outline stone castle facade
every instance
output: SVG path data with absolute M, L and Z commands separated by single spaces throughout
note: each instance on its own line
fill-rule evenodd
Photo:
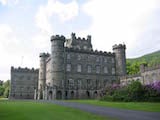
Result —
M 51 37 L 51 54 L 47 53 L 40 53 L 40 65 L 39 70 L 33 70 L 18 68 L 11 68 L 11 87 L 10 98 L 16 98 L 20 99 L 21 98 L 49 99 L 82 99 L 97 98 L 101 96 L 102 92 L 106 85 L 111 84 L 118 81 L 119 77 L 126 75 L 126 57 L 125 52 L 126 46 L 121 44 L 113 46 L 113 52 L 105 52 L 101 51 L 93 50 L 91 40 L 91 36 L 88 35 L 86 39 L 82 38 L 76 37 L 75 33 L 72 33 L 70 39 L 67 39 L 63 36 L 56 35 Z

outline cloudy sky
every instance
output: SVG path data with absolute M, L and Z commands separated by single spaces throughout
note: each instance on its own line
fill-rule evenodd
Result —
M 78 36 L 82 37 L 86 37 L 88 34 L 92 35 L 92 41 L 94 50 L 95 49 L 106 51 L 112 51 L 112 45 L 121 43 L 125 43 L 127 46 L 126 54 L 127 52 L 127 58 L 139 57 L 143 55 L 160 49 L 160 0 L 0 0 L 0 53 L 1 57 L 0 62 L 0 80 L 10 79 L 10 67 L 13 66 L 18 67 L 18 66 L 31 68 L 32 67 L 38 68 L 39 64 L 39 56 L 38 58 L 40 52 L 50 52 L 50 36 L 54 34 L 63 34 L 69 39 L 71 32 L 75 32 Z

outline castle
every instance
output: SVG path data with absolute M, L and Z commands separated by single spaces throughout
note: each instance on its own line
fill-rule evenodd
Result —
M 111 84 L 118 82 L 119 78 L 126 75 L 126 58 L 125 51 L 126 47 L 124 44 L 114 45 L 113 48 L 113 52 L 105 52 L 101 51 L 93 50 L 91 41 L 91 37 L 89 34 L 86 39 L 82 38 L 76 37 L 75 33 L 72 33 L 70 39 L 67 39 L 63 36 L 56 35 L 51 37 L 51 54 L 47 53 L 40 53 L 40 65 L 39 69 L 17 68 L 11 67 L 11 84 L 10 99 L 46 99 L 44 100 L 52 99 L 82 99 L 97 98 L 101 96 L 102 92 L 106 85 Z

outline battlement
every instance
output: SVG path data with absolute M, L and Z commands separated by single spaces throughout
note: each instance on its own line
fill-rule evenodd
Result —
M 39 57 L 49 57 L 51 55 L 48 53 L 40 53 Z
M 55 35 L 51 36 L 51 41 L 56 40 L 61 40 L 65 41 L 65 37 L 62 35 Z
M 114 49 L 112 50 L 117 49 L 126 49 L 126 45 L 124 44 L 117 44 L 119 45 L 115 44 L 112 48 Z
M 37 69 L 31 68 L 31 69 L 26 67 L 24 68 L 20 68 L 22 67 L 14 68 L 13 65 L 11 68 L 11 72 L 29 72 L 33 73 L 31 72 L 38 73 L 39 71 L 39 69 Z
M 77 52 L 82 53 L 93 54 L 98 55 L 109 56 L 113 56 L 116 54 L 114 53 L 104 51 L 92 50 L 94 49 L 90 50 L 87 50 L 75 48 L 71 48 L 65 47 L 65 50 L 71 52 Z
M 145 65 L 144 66 L 143 70 L 144 69 L 142 72 L 150 71 L 158 69 L 160 69 L 160 64 L 159 64 L 157 65 L 156 65 L 149 67 Z M 142 68 L 141 67 L 141 69 L 142 69 Z
M 75 40 L 82 41 L 90 41 L 91 43 L 91 35 L 87 35 L 87 38 L 83 38 L 79 37 L 77 38 L 75 33 L 71 33 L 71 39 L 75 41 Z

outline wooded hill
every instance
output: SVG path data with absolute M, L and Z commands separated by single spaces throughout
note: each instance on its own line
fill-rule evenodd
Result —
M 140 64 L 142 64 L 143 63 L 148 65 L 149 66 L 153 66 L 157 64 L 160 64 L 160 50 L 149 54 L 147 54 L 143 56 L 138 58 L 128 59 L 127 60 L 127 74 L 135 74 L 139 73 L 139 68 Z

